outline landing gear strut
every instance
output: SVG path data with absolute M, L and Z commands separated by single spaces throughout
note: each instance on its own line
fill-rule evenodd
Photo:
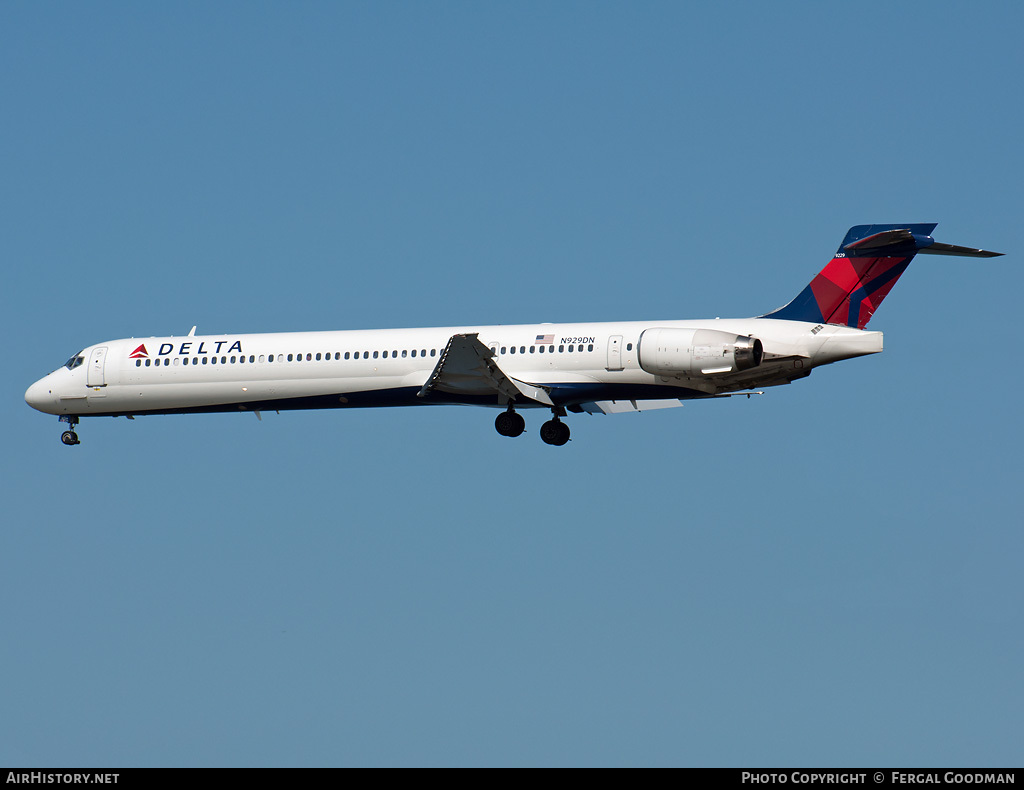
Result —
M 65 445 L 72 446 L 80 444 L 79 438 L 73 427 L 79 423 L 79 418 L 76 416 L 60 416 L 59 421 L 68 423 L 72 428 L 63 432 L 61 436 L 61 440 Z
M 570 430 L 568 426 L 560 420 L 557 414 L 553 419 L 546 422 L 541 426 L 540 432 L 541 440 L 550 445 L 561 446 L 567 443 L 570 438 Z
M 507 410 L 496 417 L 495 422 L 495 428 L 500 435 L 510 437 L 516 437 L 522 434 L 525 429 L 525 421 L 523 417 L 515 411 L 512 403 L 510 402 Z

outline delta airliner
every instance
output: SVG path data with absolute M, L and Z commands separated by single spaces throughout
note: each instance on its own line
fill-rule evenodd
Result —
M 74 428 L 82 417 L 253 411 L 258 418 L 263 411 L 451 404 L 490 406 L 501 410 L 494 423 L 499 434 L 515 438 L 525 431 L 521 408 L 547 409 L 553 415 L 539 429 L 543 442 L 563 446 L 570 438 L 567 413 L 613 413 L 675 407 L 687 400 L 746 394 L 808 376 L 814 367 L 882 351 L 882 332 L 864 330 L 867 322 L 917 253 L 993 257 L 1002 253 L 938 243 L 930 236 L 936 224 L 883 224 L 852 227 L 829 263 L 790 304 L 756 318 L 485 326 L 261 334 L 195 335 L 113 340 L 85 348 L 52 373 L 31 385 L 24 396 L 28 404 L 69 424 L 61 438 L 65 445 L 80 444 Z

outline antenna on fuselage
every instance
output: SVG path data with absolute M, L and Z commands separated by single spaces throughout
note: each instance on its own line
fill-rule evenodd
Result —
M 193 326 L 188 334 L 189 338 L 190 337 L 194 336 L 197 328 L 197 326 Z

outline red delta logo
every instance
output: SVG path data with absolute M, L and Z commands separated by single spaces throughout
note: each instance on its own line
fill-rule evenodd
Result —
M 144 344 L 140 344 L 129 356 L 129 358 L 136 359 L 148 358 L 149 356 L 148 352 Z

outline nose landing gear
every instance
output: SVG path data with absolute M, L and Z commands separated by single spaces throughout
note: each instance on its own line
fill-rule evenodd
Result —
M 58 421 L 68 423 L 71 429 L 64 431 L 61 436 L 61 440 L 64 445 L 71 446 L 77 445 L 81 443 L 77 434 L 74 430 L 74 426 L 80 422 L 78 416 L 60 416 Z

